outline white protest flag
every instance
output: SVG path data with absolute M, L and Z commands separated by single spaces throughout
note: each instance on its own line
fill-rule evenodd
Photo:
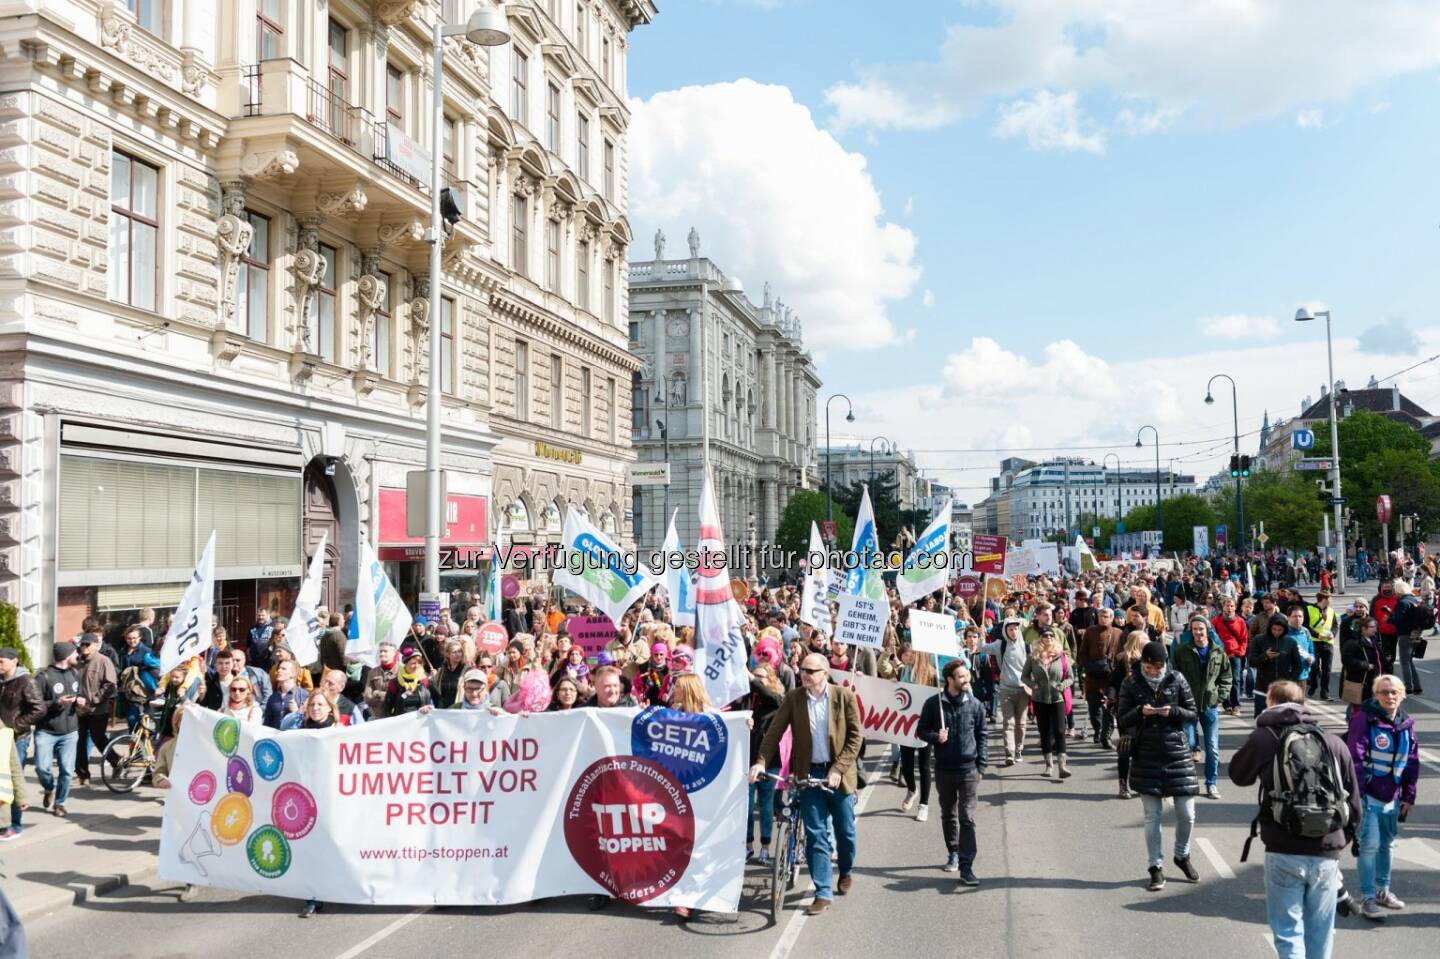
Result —
M 829 636 L 833 631 L 834 626 L 830 603 L 831 570 L 828 562 L 814 563 L 814 557 L 826 555 L 817 523 L 812 520 L 806 572 L 803 587 L 800 619 Z
M 662 584 L 669 599 L 672 625 L 679 627 L 695 625 L 695 589 L 689 570 L 682 565 L 675 569 L 675 558 L 681 551 L 675 521 L 677 510 L 672 513 L 662 549 L 666 562 L 662 575 Z
M 906 558 L 895 583 L 902 603 L 908 604 L 945 587 L 950 575 L 948 566 L 950 539 L 951 500 L 947 500 L 930 524 L 925 529 Z
M 1253 597 L 1255 593 L 1255 586 L 1253 574 L 1253 564 L 1248 560 L 1245 561 L 1246 571 L 1246 584 L 1247 592 Z
M 502 580 L 500 569 L 501 556 L 505 555 L 503 522 L 497 520 L 490 571 L 490 587 L 487 599 L 487 622 L 502 622 Z
M 852 552 L 858 561 L 847 573 L 841 592 L 876 599 L 884 599 L 885 593 L 881 570 L 878 566 L 880 550 L 868 485 L 864 485 L 852 541 Z
M 639 599 L 657 584 L 657 580 L 637 561 L 633 561 L 634 571 L 626 571 L 619 546 L 581 515 L 578 510 L 572 508 L 567 511 L 562 537 L 563 562 L 553 573 L 553 584 L 567 588 L 593 605 L 619 628 L 625 612 Z
M 317 615 L 322 588 L 324 557 L 328 536 L 328 529 L 324 533 L 310 564 L 309 570 L 298 594 L 286 633 L 286 640 L 298 664 L 305 667 L 319 659 L 317 636 L 321 628 Z
M 359 555 L 355 610 L 346 647 L 346 656 L 371 666 L 378 663 L 378 646 L 385 641 L 400 647 L 411 626 L 413 617 L 385 572 L 372 545 L 362 536 Z
M 1076 540 L 1074 545 L 1079 552 L 1079 571 L 1093 570 L 1097 568 L 1097 563 L 1093 552 L 1085 540 L 1083 536 L 1077 534 Z
M 215 584 L 214 573 L 214 554 L 216 534 L 213 530 L 178 607 L 172 618 L 160 652 L 160 667 L 162 675 L 202 654 L 211 643 L 211 622 Z
M 717 709 L 749 691 L 748 654 L 741 629 L 746 617 L 734 597 L 726 570 L 724 539 L 707 466 L 704 476 L 699 504 L 699 565 L 697 575 L 696 601 L 695 668 L 701 676 L 710 699 Z

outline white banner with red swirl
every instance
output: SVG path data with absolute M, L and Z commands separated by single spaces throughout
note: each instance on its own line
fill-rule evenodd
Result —
M 749 713 L 685 714 L 666 709 L 589 709 L 521 716 L 450 710 L 408 715 L 357 726 L 279 732 L 191 705 L 186 709 L 165 805 L 159 863 L 160 878 L 253 893 L 327 902 L 398 905 L 502 905 L 555 896 L 598 893 L 642 905 L 736 911 L 742 884 Z
M 831 669 L 830 676 L 832 681 L 855 691 L 865 738 L 916 748 L 922 748 L 927 744 L 914 736 L 925 700 L 938 694 L 938 688 L 889 681 L 859 673 Z

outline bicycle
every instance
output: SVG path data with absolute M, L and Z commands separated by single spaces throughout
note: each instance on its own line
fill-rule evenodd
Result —
M 148 711 L 142 711 L 136 730 L 118 735 L 107 743 L 101 755 L 101 776 L 107 788 L 114 793 L 129 793 L 152 772 L 156 759 L 156 747 L 155 743 L 156 721 Z
M 784 790 L 782 801 L 776 816 L 769 897 L 771 923 L 777 923 L 784 906 L 785 894 L 796 886 L 805 841 L 803 817 L 799 813 L 796 797 L 799 791 L 810 788 L 818 788 L 827 792 L 831 791 L 824 780 L 791 778 L 787 780 L 767 772 L 762 775 L 790 788 Z

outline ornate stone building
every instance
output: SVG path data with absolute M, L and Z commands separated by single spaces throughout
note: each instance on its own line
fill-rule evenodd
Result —
M 442 169 L 465 214 L 445 235 L 442 277 L 427 276 L 432 22 L 443 5 L 429 0 L 48 0 L 0 20 L 6 86 L 0 97 L 0 285 L 0 597 L 19 606 L 22 635 L 34 653 L 76 633 L 86 614 L 117 623 L 141 606 L 172 607 L 211 528 L 217 530 L 218 615 L 232 628 L 247 624 L 258 605 L 288 614 L 303 562 L 326 535 L 329 601 L 348 602 L 359 535 L 370 537 L 407 594 L 419 587 L 418 543 L 405 535 L 405 473 L 423 467 L 429 323 L 443 325 L 444 465 L 450 475 L 446 542 L 478 556 L 489 537 L 491 499 L 541 517 L 546 502 L 583 503 L 598 515 L 622 516 L 630 358 L 624 342 L 624 167 L 624 67 L 629 31 L 655 14 L 648 0 L 505 4 L 515 43 L 490 50 L 447 39 Z M 446 0 L 446 19 L 460 23 L 481 0 Z M 442 283 L 440 316 L 428 316 L 429 283 Z M 549 140 L 530 131 L 554 122 Z
M 821 383 L 812 359 L 803 346 L 800 320 L 789 307 L 773 297 L 767 282 L 759 307 L 752 303 L 737 281 L 700 253 L 700 239 L 693 227 L 687 238 L 689 259 L 665 259 L 663 231 L 655 237 L 655 260 L 630 263 L 630 346 L 643 363 L 631 382 L 635 450 L 640 463 L 665 463 L 667 450 L 671 467 L 671 486 L 633 487 L 636 542 L 647 549 L 662 544 L 670 510 L 678 509 L 677 530 L 685 547 L 694 549 L 698 532 L 698 502 L 704 463 L 709 460 L 727 542 L 744 543 L 753 520 L 756 543 L 772 543 L 781 514 L 795 491 L 814 487 L 816 395 Z

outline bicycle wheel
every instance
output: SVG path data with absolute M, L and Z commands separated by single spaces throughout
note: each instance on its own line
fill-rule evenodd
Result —
M 782 819 L 776 823 L 776 832 L 774 848 L 775 852 L 772 858 L 772 871 L 770 891 L 770 914 L 772 923 L 777 923 L 784 907 L 785 894 L 788 887 L 789 858 L 787 853 L 791 830 L 790 825 Z
M 804 845 L 804 829 L 802 820 L 798 816 L 790 823 L 788 840 L 785 849 L 785 857 L 787 865 L 788 876 L 786 886 L 787 890 L 793 890 L 798 882 L 801 852 Z
M 101 756 L 101 776 L 107 788 L 116 793 L 129 793 L 143 780 L 153 761 L 153 757 L 146 745 L 137 740 L 134 734 L 126 733 L 116 737 L 107 744 Z

